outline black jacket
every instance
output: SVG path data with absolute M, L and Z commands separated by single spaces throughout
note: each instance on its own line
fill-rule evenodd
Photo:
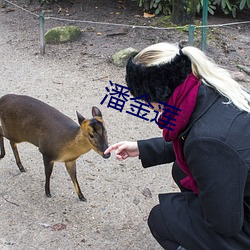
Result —
M 202 245 L 191 243 L 195 241 L 194 239 L 188 244 L 180 244 L 183 246 L 192 249 L 222 249 L 250 249 L 250 175 L 249 171 L 250 163 L 250 114 L 239 110 L 232 104 L 222 104 L 228 101 L 211 88 L 202 84 L 199 90 L 195 109 L 191 117 L 189 124 L 185 130 L 180 134 L 179 139 L 182 140 L 184 153 L 186 160 L 199 189 L 198 197 L 191 192 L 179 194 L 168 194 L 160 195 L 160 202 L 163 212 L 169 218 L 169 207 L 174 205 L 177 212 L 173 212 L 172 216 L 176 215 L 176 220 L 172 220 L 173 222 L 189 228 L 190 234 L 199 238 Z M 175 161 L 175 157 L 172 144 L 165 142 L 161 137 L 149 140 L 141 141 L 138 142 L 141 160 L 144 167 L 147 167 Z M 176 224 L 173 228 L 173 232 L 185 241 L 189 240 L 191 235 L 186 239 L 180 232 Z M 185 210 L 188 215 L 188 219 L 181 213 Z

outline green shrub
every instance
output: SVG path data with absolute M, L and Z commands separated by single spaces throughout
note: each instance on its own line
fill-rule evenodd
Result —
M 219 5 L 224 14 L 230 14 L 234 17 L 236 17 L 237 11 L 240 11 L 247 8 L 250 9 L 250 0 L 208 0 L 208 10 L 210 14 L 214 15 L 215 11 Z M 136 0 L 139 6 L 144 8 L 146 12 L 147 11 L 154 11 L 155 14 L 163 13 L 164 14 L 171 14 L 172 4 L 174 0 Z M 204 0 L 199 0 L 198 4 L 197 5 L 197 13 L 200 13 L 202 9 L 203 3 Z M 194 0 L 190 0 L 188 1 L 192 1 Z
M 145 10 L 146 11 L 152 11 L 157 15 L 161 13 L 167 15 L 171 14 L 171 10 L 172 8 L 171 4 L 171 0 L 136 0 L 139 7 L 143 7 Z
M 211 0 L 208 0 L 208 12 L 212 15 L 214 15 L 214 11 L 216 10 L 216 7 Z M 197 8 L 196 6 L 197 12 L 198 13 L 200 13 L 202 11 L 203 5 L 203 0 L 200 0 L 198 3 Z
M 239 10 L 241 11 L 242 10 L 245 8 L 246 8 L 250 9 L 250 0 L 242 0 L 238 1 L 232 0 L 214 0 L 213 4 L 216 5 L 220 6 L 222 10 L 225 14 L 229 14 L 231 13 L 233 17 L 236 17 L 236 11 Z

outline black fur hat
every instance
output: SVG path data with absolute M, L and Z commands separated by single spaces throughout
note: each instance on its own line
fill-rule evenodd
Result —
M 129 60 L 126 67 L 126 81 L 127 85 L 130 89 L 131 94 L 135 97 L 146 95 L 150 102 L 160 102 L 165 103 L 170 96 L 173 92 L 176 87 L 182 83 L 191 72 L 191 63 L 190 59 L 181 52 L 179 56 L 178 53 L 170 62 L 162 64 L 151 66 L 146 66 L 139 64 L 134 63 L 134 54 Z

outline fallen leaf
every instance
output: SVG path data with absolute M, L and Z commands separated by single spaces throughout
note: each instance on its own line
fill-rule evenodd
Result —
M 143 17 L 146 18 L 151 18 L 155 17 L 155 14 L 152 14 L 144 12 L 144 13 Z
M 51 226 L 52 230 L 55 231 L 60 231 L 66 229 L 66 224 L 60 223 L 56 224 L 55 224 Z

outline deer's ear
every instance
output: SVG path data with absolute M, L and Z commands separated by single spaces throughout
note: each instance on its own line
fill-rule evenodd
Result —
M 76 111 L 79 124 L 81 125 L 82 123 L 85 119 L 78 111 Z
M 95 106 L 93 106 L 92 109 L 92 115 L 93 117 L 96 116 L 102 117 L 102 114 L 100 110 Z

